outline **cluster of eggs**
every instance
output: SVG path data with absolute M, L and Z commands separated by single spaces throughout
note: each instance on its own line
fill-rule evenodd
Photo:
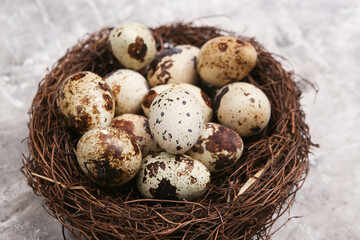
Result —
M 249 43 L 234 37 L 219 37 L 209 40 L 200 49 L 190 45 L 173 46 L 157 54 L 155 41 L 150 30 L 141 23 L 125 23 L 111 31 L 109 41 L 113 55 L 126 68 L 117 70 L 103 77 L 88 71 L 79 72 L 67 77 L 60 89 L 57 103 L 67 125 L 81 134 L 76 151 L 77 160 L 84 173 L 93 181 L 100 185 L 114 187 L 121 186 L 135 177 L 139 191 L 145 198 L 193 199 L 202 195 L 210 182 L 210 173 L 228 170 L 239 160 L 243 152 L 243 137 L 255 135 L 264 129 L 269 122 L 271 109 L 269 101 L 264 93 L 254 85 L 240 81 L 247 76 L 256 64 L 257 54 L 253 46 Z M 198 85 L 201 80 L 207 84 L 219 88 L 215 96 L 212 100 Z M 146 78 L 136 70 L 146 69 Z M 215 117 L 219 123 L 212 122 Z

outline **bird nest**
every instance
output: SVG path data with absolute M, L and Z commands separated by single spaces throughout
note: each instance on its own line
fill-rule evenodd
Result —
M 30 113 L 28 144 L 30 155 L 24 157 L 22 171 L 35 193 L 44 199 L 47 211 L 54 217 L 77 238 L 83 239 L 231 239 L 270 238 L 274 232 L 272 228 L 274 223 L 294 202 L 296 193 L 304 182 L 309 170 L 308 154 L 312 144 L 300 101 L 301 92 L 296 83 L 295 73 L 284 70 L 279 57 L 269 52 L 252 38 L 237 36 L 248 41 L 257 49 L 258 59 L 255 67 L 244 81 L 252 83 L 261 89 L 269 98 L 272 109 L 270 122 L 265 131 L 254 137 L 244 139 L 244 153 L 238 163 L 227 172 L 213 175 L 207 191 L 203 196 L 193 201 L 145 199 L 141 197 L 133 181 L 119 188 L 103 188 L 93 183 L 83 174 L 76 160 L 75 151 L 79 135 L 63 126 L 59 109 L 56 103 L 59 88 L 67 76 L 79 71 L 91 71 L 103 76 L 116 69 L 123 68 L 113 56 L 109 47 L 108 37 L 112 28 L 105 28 L 87 36 L 66 52 L 41 81 L 31 106 Z M 208 40 L 217 36 L 233 34 L 217 28 L 205 26 L 197 27 L 190 24 L 177 23 L 151 29 L 156 40 L 158 51 L 162 51 L 168 42 L 173 45 L 188 44 L 200 47 Z M 142 69 L 140 73 L 145 74 L 147 69 Z M 205 89 L 211 96 L 211 89 Z

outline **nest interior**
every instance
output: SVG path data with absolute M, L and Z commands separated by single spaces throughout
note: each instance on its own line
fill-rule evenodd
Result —
M 79 71 L 91 71 L 103 76 L 112 71 L 123 67 L 112 56 L 107 39 L 112 28 L 105 28 L 95 33 L 90 34 L 66 52 L 40 82 L 30 110 L 28 145 L 30 154 L 24 157 L 22 171 L 34 192 L 44 198 L 47 212 L 61 222 L 76 238 L 87 239 L 247 239 L 254 237 L 260 239 L 270 238 L 273 232 L 273 223 L 292 205 L 297 191 L 302 185 L 309 171 L 308 154 L 312 144 L 300 101 L 301 92 L 296 85 L 294 73 L 286 71 L 274 55 L 268 52 L 252 38 L 239 37 L 252 43 L 258 52 L 257 64 L 245 81 L 252 83 L 264 91 L 270 100 L 272 108 L 272 116 L 268 128 L 256 137 L 244 139 L 244 153 L 239 162 L 229 171 L 212 176 L 210 186 L 205 195 L 194 201 L 157 200 L 142 199 L 133 181 L 122 187 L 114 189 L 100 188 L 85 176 L 78 165 L 75 155 L 76 144 L 80 136 L 63 126 L 56 102 L 60 85 L 67 76 Z M 233 34 L 214 27 L 197 27 L 191 24 L 176 23 L 151 29 L 157 42 L 158 52 L 164 48 L 164 43 L 179 44 L 190 44 L 200 47 L 208 40 L 217 36 Z

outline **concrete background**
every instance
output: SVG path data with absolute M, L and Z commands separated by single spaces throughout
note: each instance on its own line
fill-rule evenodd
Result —
M 308 87 L 304 88 L 303 104 L 311 130 L 313 141 L 321 145 L 321 149 L 314 149 L 311 158 L 311 171 L 304 186 L 298 194 L 296 202 L 288 215 L 283 217 L 277 224 L 278 227 L 291 216 L 302 216 L 291 221 L 274 235 L 273 239 L 325 239 L 329 240 L 346 239 L 360 239 L 360 222 L 358 216 L 360 209 L 360 140 L 359 136 L 360 100 L 360 2 L 356 0 L 317 0 L 272 1 L 264 0 L 228 1 L 213 0 L 209 1 L 121 0 L 80 0 L 76 1 L 52 0 L 0 0 L 0 195 L 0 239 L 61 239 L 61 231 L 60 224 L 46 213 L 42 205 L 42 199 L 34 195 L 28 186 L 19 170 L 21 166 L 21 153 L 28 153 L 26 144 L 21 142 L 27 135 L 27 111 L 40 81 L 48 68 L 86 33 L 96 31 L 105 26 L 115 25 L 121 21 L 138 21 L 152 27 L 178 20 L 188 21 L 203 17 L 194 23 L 219 26 L 244 35 L 254 36 L 269 50 L 287 58 L 296 72 L 316 84 L 321 89 L 317 95 Z

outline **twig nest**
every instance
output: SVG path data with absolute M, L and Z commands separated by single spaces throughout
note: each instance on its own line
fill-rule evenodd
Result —
M 111 73 L 105 77 L 105 81 L 109 84 L 113 93 L 115 101 L 115 115 L 126 113 L 132 113 L 136 114 L 141 112 L 141 102 L 144 95 L 148 92 L 149 88 L 148 84 L 145 78 L 139 73 L 132 70 L 126 69 L 120 69 Z
M 201 47 L 197 62 L 197 69 L 202 79 L 209 84 L 216 86 L 223 86 L 229 83 L 239 81 L 249 74 L 256 64 L 257 57 L 257 53 L 254 47 L 249 43 L 243 40 L 233 37 L 225 37 L 221 36 L 210 40 Z
M 131 180 L 138 172 L 141 166 L 142 156 L 140 148 L 132 138 L 126 132 L 110 127 L 99 127 L 86 132 L 80 139 L 77 146 L 76 156 L 79 164 L 84 173 L 93 181 L 100 185 L 114 187 L 122 185 Z
M 150 63 L 154 58 L 156 54 L 156 48 L 155 41 L 149 29 L 145 26 L 139 23 L 133 22 L 129 22 L 121 25 L 113 29 L 109 37 L 111 48 L 114 55 L 119 62 L 126 67 L 134 70 L 138 70 L 144 67 Z
M 203 128 L 200 136 L 195 145 L 187 152 L 191 157 L 200 161 L 207 167 L 210 172 L 218 172 L 226 170 L 233 166 L 240 158 L 243 152 L 243 142 L 241 137 L 233 130 L 220 124 L 214 123 L 206 123 Z
M 252 136 L 263 130 L 267 125 L 270 119 L 271 113 L 271 106 L 267 97 L 263 91 L 257 87 L 251 84 L 243 82 L 232 83 L 221 88 L 215 97 L 214 104 L 214 108 L 217 114 L 218 121 L 223 124 L 235 130 L 240 136 L 245 137 Z
M 149 122 L 147 118 L 143 116 L 134 114 L 123 114 L 114 118 L 111 126 L 124 131 L 130 135 L 134 139 L 141 149 L 143 158 L 147 156 L 150 153 L 160 152 L 162 149 L 155 141 L 151 134 L 149 126 Z
M 143 161 L 137 180 L 138 189 L 145 198 L 170 199 L 185 199 L 189 200 L 194 199 L 200 196 L 205 192 L 210 181 L 210 174 L 207 168 L 200 162 L 184 155 L 174 155 L 164 152 L 156 154 L 148 155 Z
M 169 153 L 178 154 L 184 153 L 192 147 L 199 137 L 203 124 L 203 115 L 201 107 L 198 101 L 194 95 L 187 91 L 179 88 L 170 88 L 160 93 L 153 101 L 150 109 L 149 118 L 149 123 L 151 132 L 158 144 Z
M 68 126 L 76 130 L 81 133 L 83 133 L 95 127 L 104 127 L 110 125 L 114 115 L 115 107 L 113 95 L 111 90 L 107 83 L 102 78 L 96 74 L 88 71 L 83 71 L 69 76 L 64 82 L 59 91 L 59 96 L 57 100 L 57 104 Z
M 151 64 L 147 76 L 148 81 L 150 86 L 153 87 L 159 85 L 170 83 L 183 83 L 196 84 L 199 78 L 196 69 L 196 59 L 199 53 L 199 48 L 189 45 L 181 45 L 164 50 L 157 56 Z

